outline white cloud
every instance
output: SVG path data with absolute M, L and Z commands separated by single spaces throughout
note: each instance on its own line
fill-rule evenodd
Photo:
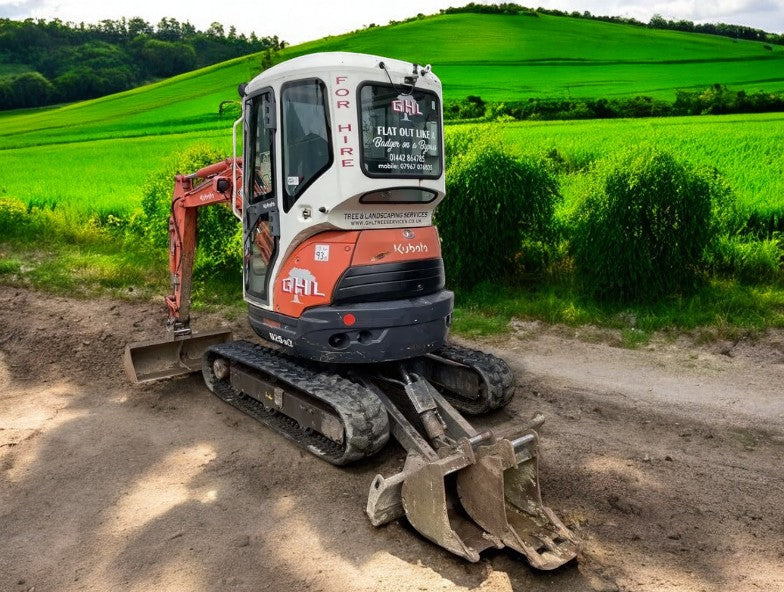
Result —
M 46 0 L 26 0 L 22 1 L 13 1 L 9 2 L 5 1 L 0 1 L 0 18 L 22 19 L 28 17 L 35 11 L 40 9 L 46 5 Z
M 0 0 L 0 17 L 22 19 L 27 17 L 53 19 L 58 18 L 63 21 L 96 23 L 103 19 L 139 16 L 154 25 L 164 16 L 190 22 L 203 31 L 215 20 L 228 27 L 234 25 L 239 32 L 248 33 L 252 31 L 259 35 L 276 35 L 292 44 L 355 30 L 371 23 L 383 25 L 393 19 L 400 20 L 420 13 L 433 14 L 448 6 L 464 4 L 469 0 L 397 0 L 393 2 L 374 2 L 366 0 L 332 0 L 328 2 L 316 2 L 309 0 L 288 0 L 276 2 L 257 0 L 225 0 L 213 10 L 195 9 L 193 0 L 137 0 L 133 2 L 108 2 L 104 0 Z M 760 28 L 771 32 L 784 33 L 784 0 L 667 0 L 516 0 L 520 3 L 567 11 L 589 11 L 593 14 L 631 17 L 646 23 L 655 13 L 672 20 L 684 19 L 699 22 L 726 22 Z M 502 0 L 483 0 L 483 3 L 496 3 Z

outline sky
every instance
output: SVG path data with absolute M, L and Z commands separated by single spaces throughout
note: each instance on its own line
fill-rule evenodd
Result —
M 0 0 L 0 17 L 22 20 L 29 17 L 49 20 L 57 18 L 64 22 L 96 23 L 104 19 L 140 17 L 154 25 L 163 17 L 172 17 L 182 22 L 188 21 L 198 29 L 206 30 L 212 22 L 220 22 L 227 29 L 233 25 L 239 33 L 256 33 L 259 37 L 276 35 L 290 45 L 352 31 L 370 24 L 385 25 L 391 20 L 400 20 L 419 14 L 435 14 L 442 8 L 465 5 L 469 0 L 224 0 L 216 4 L 189 0 L 136 0 L 132 2 L 104 0 Z M 569 11 L 589 11 L 593 14 L 631 17 L 646 23 L 655 14 L 674 20 L 686 19 L 696 23 L 719 22 L 744 25 L 776 33 L 784 33 L 784 0 L 517 0 L 517 4 Z M 473 0 L 482 3 L 497 3 L 503 0 Z

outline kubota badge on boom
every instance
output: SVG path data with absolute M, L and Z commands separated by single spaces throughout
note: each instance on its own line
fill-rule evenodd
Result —
M 442 547 L 475 562 L 484 548 L 508 546 L 524 554 L 535 568 L 552 569 L 572 559 L 578 551 L 575 537 L 541 501 L 538 477 L 538 416 L 526 426 L 502 436 L 489 431 L 478 433 L 461 414 L 483 414 L 507 405 L 514 393 L 514 376 L 505 362 L 495 356 L 447 343 L 454 294 L 446 290 L 440 243 L 431 215 L 444 195 L 441 84 L 429 67 L 349 52 L 306 55 L 277 65 L 241 87 L 242 116 L 235 124 L 235 157 L 176 178 L 170 223 L 170 267 L 173 293 L 166 298 L 171 335 L 167 340 L 128 345 L 125 366 L 132 380 L 140 382 L 201 370 L 209 390 L 326 461 L 341 465 L 375 454 L 392 434 L 408 453 L 403 471 L 390 477 L 376 476 L 371 485 L 366 513 L 375 526 L 405 516 L 417 531 Z M 190 334 L 189 308 L 198 208 L 217 203 L 229 204 L 243 227 L 243 288 L 251 326 L 260 337 L 280 348 L 235 340 L 226 332 Z M 243 154 L 236 156 L 236 132 L 242 126 Z

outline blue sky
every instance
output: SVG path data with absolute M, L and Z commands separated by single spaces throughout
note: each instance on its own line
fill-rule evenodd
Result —
M 190 0 L 136 0 L 132 2 L 97 0 L 0 0 L 0 16 L 20 20 L 28 17 L 49 19 L 58 18 L 63 21 L 95 23 L 103 19 L 140 16 L 154 25 L 164 16 L 190 22 L 203 31 L 215 20 L 227 27 L 234 25 L 240 33 L 255 32 L 258 36 L 276 35 L 292 44 L 355 30 L 371 23 L 382 25 L 420 13 L 433 14 L 446 7 L 466 4 L 469 0 L 320 0 L 224 0 L 219 3 L 201 3 Z M 724 22 L 744 25 L 784 34 L 784 0 L 624 0 L 534 0 L 530 3 L 523 0 L 518 0 L 518 4 L 572 11 L 589 11 L 594 14 L 631 17 L 647 22 L 655 13 L 672 20 L 685 19 L 697 22 Z

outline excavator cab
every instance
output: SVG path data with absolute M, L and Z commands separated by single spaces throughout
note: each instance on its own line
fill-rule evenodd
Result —
M 454 298 L 446 289 L 438 235 L 432 223 L 432 212 L 444 195 L 443 148 L 440 81 L 426 66 L 356 54 L 333 53 L 303 56 L 274 67 L 258 76 L 242 89 L 244 139 L 242 200 L 244 248 L 244 296 L 249 306 L 251 324 L 258 335 L 310 360 L 341 363 L 381 362 L 416 357 L 445 343 Z

